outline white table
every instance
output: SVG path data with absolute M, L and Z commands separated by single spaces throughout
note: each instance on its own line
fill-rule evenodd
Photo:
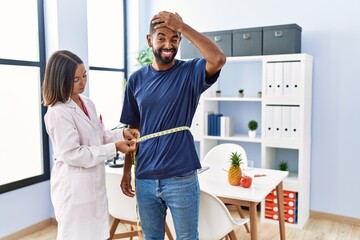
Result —
M 285 240 L 284 206 L 283 203 L 283 179 L 288 176 L 288 172 L 275 170 L 254 168 L 255 174 L 265 174 L 265 176 L 257 177 L 254 178 L 251 188 L 245 188 L 238 186 L 233 186 L 228 183 L 228 173 L 224 170 L 224 166 L 218 164 L 210 165 L 209 168 L 198 175 L 199 178 L 200 188 L 219 197 L 224 203 L 232 204 L 240 206 L 245 206 L 249 207 L 250 228 L 251 240 L 258 240 L 257 219 L 257 206 L 275 187 L 277 192 L 277 198 L 279 213 L 279 221 L 280 239 Z

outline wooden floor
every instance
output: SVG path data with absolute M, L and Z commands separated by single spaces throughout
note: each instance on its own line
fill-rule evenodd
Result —
M 360 226 L 351 225 L 338 222 L 310 217 L 303 229 L 297 229 L 289 227 L 286 228 L 286 239 L 291 240 L 360 240 Z M 259 223 L 259 240 L 279 240 L 279 230 L 277 224 L 265 223 Z M 29 235 L 18 240 L 56 240 L 56 233 L 57 229 L 55 225 L 51 225 L 42 230 Z M 250 235 L 246 231 L 244 227 L 242 227 L 235 232 L 239 240 L 250 240 Z M 117 232 L 121 232 L 125 228 L 126 230 L 129 226 L 119 225 Z M 231 210 L 231 212 L 234 217 L 238 217 L 237 213 Z

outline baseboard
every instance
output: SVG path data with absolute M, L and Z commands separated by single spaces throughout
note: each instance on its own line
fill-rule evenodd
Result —
M 44 220 L 28 227 L 26 228 L 9 235 L 3 238 L 0 239 L 3 240 L 16 240 L 27 236 L 33 233 L 41 230 L 51 225 L 57 225 L 57 223 L 55 219 L 54 218 L 50 218 L 45 220 Z
M 333 214 L 322 212 L 311 210 L 310 213 L 310 217 L 312 218 L 316 218 L 321 219 L 328 220 L 336 222 L 339 222 L 356 226 L 360 226 L 360 220 L 359 218 L 355 218 L 349 217 Z

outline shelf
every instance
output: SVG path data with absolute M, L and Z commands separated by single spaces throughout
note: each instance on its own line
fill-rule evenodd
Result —
M 231 57 L 227 57 L 227 63 L 238 62 L 251 62 L 255 61 L 255 62 L 257 61 L 261 62 L 264 56 L 263 55 L 259 55 L 257 56 L 243 56 Z
M 300 139 L 291 139 L 286 138 L 282 139 L 270 138 L 263 138 L 262 141 L 264 147 L 284 148 L 293 149 L 298 149 L 304 146 L 302 144 Z
M 288 161 L 289 176 L 283 180 L 285 189 L 299 193 L 297 223 L 293 224 L 286 223 L 286 226 L 302 228 L 308 218 L 309 213 L 310 191 L 311 121 L 312 77 L 313 57 L 307 54 L 301 53 L 299 54 L 288 54 L 270 55 L 227 57 L 227 62 L 222 70 L 217 83 L 202 99 L 199 109 L 198 119 L 194 122 L 196 126 L 202 126 L 198 129 L 196 138 L 198 144 L 200 159 L 204 157 L 213 147 L 224 142 L 233 142 L 243 146 L 247 154 L 248 159 L 260 160 L 260 168 L 279 169 L 279 164 L 283 161 Z M 206 117 L 209 112 L 231 117 L 233 126 L 233 132 L 238 133 L 228 137 L 201 135 L 207 131 Z M 247 124 L 250 119 L 258 120 L 260 132 L 256 138 L 249 138 L 247 132 L 248 128 Z M 261 211 L 261 221 L 271 222 L 275 221 L 264 218 L 264 211 Z M 241 97 L 237 94 L 239 89 L 245 89 L 245 97 Z M 215 97 L 216 89 L 221 91 L 221 97 Z M 257 92 L 262 92 L 262 98 L 257 97 Z
M 252 97 L 207 97 L 202 100 L 207 101 L 229 101 L 250 102 L 261 102 L 262 100 L 262 98 Z
M 302 105 L 304 104 L 304 100 L 298 97 L 268 97 L 264 96 L 262 102 L 267 105 Z
M 228 63 L 237 62 L 253 62 L 266 60 L 267 61 L 286 61 L 299 60 L 312 59 L 312 56 L 309 55 L 304 53 L 297 53 L 295 54 L 287 54 L 267 55 L 247 56 L 227 57 L 227 61 Z
M 229 137 L 213 136 L 204 136 L 204 139 L 217 140 L 231 141 L 248 142 L 257 143 L 261 143 L 261 137 L 259 136 L 254 137 L 256 138 L 249 138 L 247 134 L 234 134 L 234 135 Z

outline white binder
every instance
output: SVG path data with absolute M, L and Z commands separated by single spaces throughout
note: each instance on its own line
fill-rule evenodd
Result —
M 283 106 L 282 109 L 282 138 L 291 138 L 291 106 Z
M 266 95 L 269 96 L 274 96 L 275 92 L 274 85 L 275 79 L 275 63 L 267 63 L 266 83 Z
M 283 96 L 283 63 L 281 62 L 277 62 L 279 63 L 275 63 L 275 81 L 274 83 L 275 87 L 275 91 L 274 95 L 277 96 Z
M 287 96 L 291 96 L 292 84 L 292 68 L 293 62 L 284 62 L 283 67 L 283 95 L 289 97 Z
M 300 89 L 304 86 L 301 86 L 301 66 L 300 62 L 293 62 L 292 65 L 292 96 L 300 96 Z
M 221 116 L 220 119 L 220 136 L 223 137 L 228 137 L 233 135 L 233 132 L 232 121 L 231 117 L 227 116 Z
M 281 138 L 282 134 L 282 106 L 274 106 L 274 137 L 279 138 Z
M 266 106 L 265 109 L 265 136 L 268 137 L 273 137 L 274 133 L 274 107 L 272 106 Z
M 295 106 L 291 108 L 291 138 L 296 139 L 298 139 L 300 136 L 300 107 L 296 106 Z

